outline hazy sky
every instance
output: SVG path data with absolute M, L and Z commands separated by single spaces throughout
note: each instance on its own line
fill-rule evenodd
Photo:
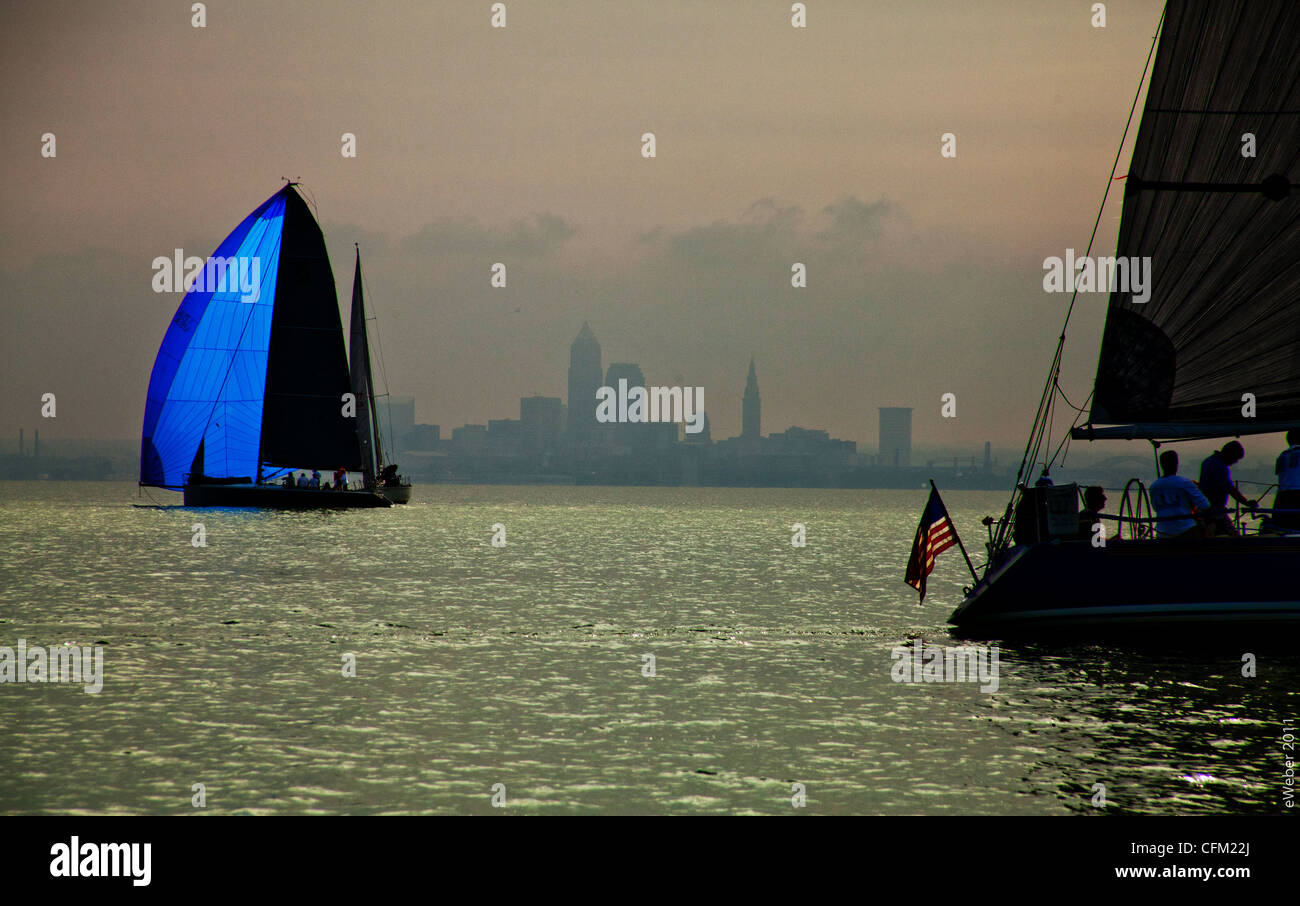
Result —
M 301 178 L 324 227 L 342 300 L 351 294 L 351 244 L 358 240 L 392 393 L 415 396 L 417 420 L 444 426 L 517 416 L 520 395 L 565 396 L 569 343 L 588 319 L 610 361 L 638 361 L 650 383 L 702 385 L 715 439 L 737 434 L 748 356 L 756 356 L 766 434 L 797 423 L 876 448 L 876 406 L 913 406 L 917 444 L 1023 444 L 1068 297 L 1042 292 L 1043 259 L 1071 247 L 1083 252 L 1160 12 L 1157 0 L 1107 2 L 1107 28 L 1094 28 L 1085 0 L 840 2 L 809 0 L 807 29 L 791 28 L 790 2 L 529 2 L 506 0 L 507 28 L 491 28 L 489 2 L 208 2 L 206 28 L 192 28 L 190 2 L 0 4 L 1 316 L 4 336 L 0 431 L 58 437 L 138 437 L 153 357 L 181 297 L 153 293 L 151 260 L 176 248 L 204 257 L 287 177 Z M 1073 399 L 1090 391 L 1106 298 L 1093 294 L 1076 308 L 1063 382 Z M 1119 214 L 1118 192 L 1103 217 L 1097 252 L 1113 253 Z M 958 418 L 940 419 L 940 394 L 957 393 Z M 808 265 L 808 288 L 790 287 L 790 265 Z M 40 418 L 40 397 L 57 393 L 57 419 Z M 490 267 L 505 262 L 509 286 L 491 288 Z M 940 157 L 942 133 L 957 135 L 957 158 Z M 642 133 L 656 133 L 657 158 L 641 157 Z M 357 157 L 342 157 L 342 133 L 357 135 Z M 57 158 L 40 155 L 45 132 L 56 134 Z

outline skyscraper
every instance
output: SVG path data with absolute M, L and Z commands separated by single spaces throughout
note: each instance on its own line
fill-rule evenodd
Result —
M 596 392 L 602 384 L 602 370 L 601 348 L 588 323 L 584 322 L 580 331 L 571 346 L 568 387 L 567 428 L 570 440 L 574 442 L 590 439 L 595 429 Z
M 758 386 L 754 361 L 751 357 L 742 406 L 742 430 L 741 437 L 746 439 L 757 440 L 761 437 L 761 401 Z
M 543 452 L 555 449 L 559 442 L 562 423 L 562 401 L 558 398 L 535 396 L 520 399 L 520 422 L 525 448 L 533 452 Z
M 652 426 L 646 423 L 628 423 L 612 423 L 602 426 L 606 438 L 617 447 L 634 448 L 641 448 L 649 445 Z M 625 380 L 629 392 L 632 387 L 645 387 L 646 383 L 642 370 L 637 363 L 611 363 L 606 373 L 604 384 L 618 392 L 620 388 L 620 380 Z
M 629 388 L 637 386 L 645 387 L 645 379 L 639 364 L 633 363 L 611 363 L 605 375 L 605 385 L 618 390 L 620 379 L 625 379 Z
M 710 425 L 707 412 L 702 413 L 703 424 L 701 431 L 693 434 L 684 432 L 683 439 L 685 443 L 695 443 L 708 445 L 712 444 Z
M 912 408 L 882 407 L 879 410 L 879 441 L 877 465 L 896 468 L 906 468 L 910 466 Z

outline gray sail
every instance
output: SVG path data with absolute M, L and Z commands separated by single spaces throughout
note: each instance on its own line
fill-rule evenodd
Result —
M 358 249 L 355 265 L 350 330 L 350 371 L 351 387 L 356 403 L 356 432 L 362 455 L 362 468 L 367 486 L 373 485 L 379 473 L 382 460 L 377 422 L 375 412 L 374 398 L 362 287 L 360 259 Z
M 1300 194 L 1295 189 L 1300 167 L 1300 2 L 1281 0 L 1169 0 L 1129 171 L 1116 258 L 1150 259 L 1149 288 L 1120 287 L 1111 292 L 1088 427 L 1074 429 L 1079 437 L 1176 437 L 1263 433 L 1300 424 Z

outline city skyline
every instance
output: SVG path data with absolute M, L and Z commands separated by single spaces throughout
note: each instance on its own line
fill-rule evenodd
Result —
M 539 407 L 545 401 L 553 401 L 562 405 L 564 433 L 571 441 L 588 439 L 600 426 L 595 416 L 597 405 L 597 390 L 603 387 L 616 387 L 621 379 L 631 386 L 650 386 L 656 383 L 646 378 L 639 362 L 610 362 L 604 367 L 602 348 L 590 322 L 585 320 L 570 346 L 569 366 L 567 374 L 568 397 L 556 397 L 540 394 L 519 398 L 520 422 L 527 422 L 527 402 Z M 751 355 L 741 400 L 741 431 L 732 438 L 761 439 L 761 396 L 758 386 L 755 360 Z M 396 393 L 390 399 L 411 400 L 411 426 L 444 429 L 450 424 L 441 420 L 417 421 L 414 414 L 418 409 L 415 398 Z M 486 427 L 490 432 L 492 423 L 502 423 L 514 420 L 488 417 L 463 423 L 450 429 Z M 707 422 L 701 437 L 693 437 L 688 433 L 678 440 L 700 443 L 713 443 L 711 422 Z M 575 404 L 575 398 L 586 402 L 593 417 L 583 420 L 581 407 Z M 792 424 L 787 428 L 819 430 L 829 430 L 822 427 Z M 701 418 L 707 421 L 709 409 L 705 406 Z M 910 420 L 906 431 L 910 442 Z
M 314 199 L 343 299 L 354 241 L 360 244 L 376 343 L 392 390 L 418 399 L 417 420 L 453 424 L 512 411 L 520 394 L 568 397 L 551 355 L 585 319 L 598 325 L 608 361 L 639 361 L 655 383 L 705 386 L 714 438 L 740 434 L 742 386 L 732 376 L 753 355 L 763 371 L 762 418 L 771 426 L 807 424 L 871 445 L 879 406 L 913 406 L 918 444 L 1021 444 L 1059 332 L 1064 299 L 1042 292 L 1042 261 L 1085 243 L 1160 9 L 1155 0 L 1112 10 L 1106 28 L 1093 28 L 1088 10 L 1026 2 L 986 9 L 958 3 L 886 9 L 827 0 L 796 30 L 786 10 L 763 11 L 744 3 L 599 6 L 563 2 L 512 11 L 508 29 L 492 29 L 480 10 L 434 6 L 359 18 L 350 4 L 233 5 L 212 11 L 202 29 L 170 4 L 140 4 L 130 15 L 67 3 L 4 10 L 6 208 L 0 214 L 0 302 L 5 320 L 0 435 L 36 426 L 43 393 L 58 396 L 58 416 L 41 425 L 43 437 L 129 438 L 140 430 L 150 365 L 180 295 L 153 292 L 150 263 L 162 255 L 209 255 L 234 223 L 291 177 Z M 1094 373 L 1105 299 L 1097 295 L 1077 308 L 1062 383 L 1083 397 Z M 1113 244 L 1118 199 L 1104 211 L 1099 242 Z M 395 49 L 380 61 L 356 59 L 356 42 Z M 957 418 L 941 419 L 940 397 L 957 392 Z M 57 157 L 42 157 L 41 135 L 57 136 Z M 942 157 L 942 135 L 956 135 L 956 158 Z M 656 135 L 656 157 L 642 157 L 644 134 Z M 341 136 L 355 137 L 356 157 L 341 154 Z M 806 286 L 792 286 L 793 265 L 806 267 Z M 279 38 L 292 21 L 297 40 Z

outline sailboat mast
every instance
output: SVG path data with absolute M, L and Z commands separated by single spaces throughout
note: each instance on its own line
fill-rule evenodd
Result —
M 364 300 L 361 304 L 362 313 L 361 332 L 363 344 L 363 361 L 365 376 L 365 382 L 369 396 L 368 400 L 377 472 L 381 471 L 386 464 L 382 443 L 382 439 L 374 390 L 374 384 L 368 338 L 368 322 L 365 317 L 364 308 Z M 358 253 L 358 277 L 359 275 L 359 251 Z
M 377 466 L 377 471 L 381 471 L 386 464 L 374 390 L 374 384 L 369 351 L 367 322 L 363 320 L 362 327 L 362 333 L 364 340 L 364 361 L 366 384 L 369 394 L 369 405 L 372 433 L 374 440 L 374 453 Z

